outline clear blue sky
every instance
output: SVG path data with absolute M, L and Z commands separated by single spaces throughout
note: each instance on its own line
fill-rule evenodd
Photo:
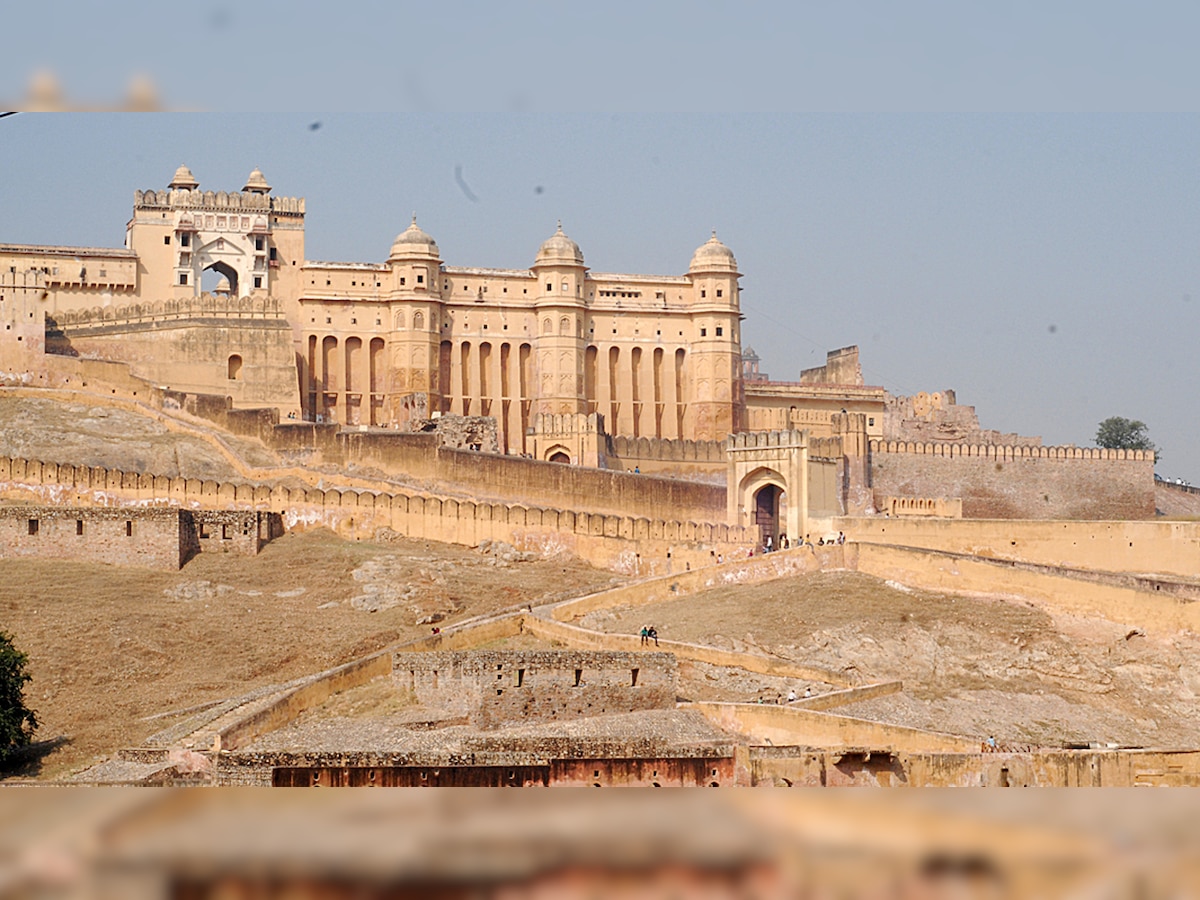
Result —
M 261 166 L 277 192 L 308 197 L 308 257 L 378 262 L 415 209 L 451 264 L 526 266 L 559 217 L 596 270 L 680 272 L 713 226 L 737 254 L 744 277 L 745 335 L 773 377 L 794 378 L 831 348 L 858 343 L 868 380 L 899 393 L 954 388 L 989 427 L 1086 445 L 1106 415 L 1143 419 L 1165 454 L 1158 472 L 1200 482 L 1197 333 L 1200 322 L 1200 117 L 1195 114 L 1200 7 L 1194 4 L 882 2 L 755 4 L 716 3 L 316 4 L 266 1 L 252 7 L 216 2 L 178 6 L 133 2 L 105 9 L 55 2 L 5 11 L 8 34 L 36 33 L 35 17 L 58 16 L 57 40 L 9 41 L 0 63 L 0 97 L 18 98 L 32 70 L 53 68 L 70 102 L 112 105 L 133 73 L 150 73 L 167 105 L 224 109 L 211 114 L 18 116 L 0 121 L 0 241 L 120 245 L 134 188 L 164 187 L 176 165 L 186 161 L 206 188 L 238 188 L 252 167 Z M 478 201 L 469 200 L 454 178 L 456 165 Z

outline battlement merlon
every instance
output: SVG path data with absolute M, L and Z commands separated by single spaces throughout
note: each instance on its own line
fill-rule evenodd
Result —
M 808 445 L 808 431 L 790 429 L 784 430 L 749 432 L 743 432 L 729 435 L 726 444 L 726 452 L 735 453 L 742 451 L 751 451 L 766 448 L 782 448 L 805 449 Z
M 178 188 L 166 190 L 134 191 L 134 211 L 146 209 L 199 210 L 229 213 L 256 213 L 269 212 L 273 214 L 302 217 L 305 213 L 305 197 L 281 197 L 250 191 L 245 192 L 205 191 Z

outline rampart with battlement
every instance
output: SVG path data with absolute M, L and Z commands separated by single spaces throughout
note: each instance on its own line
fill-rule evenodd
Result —
M 60 311 L 47 319 L 47 329 L 49 333 L 60 332 L 64 334 L 80 333 L 95 329 L 109 329 L 120 326 L 161 326 L 185 320 L 253 320 L 255 327 L 261 327 L 263 320 L 278 320 L 287 325 L 286 316 L 278 298 L 264 296 L 248 297 L 217 296 L 205 293 L 195 298 L 169 299 L 124 305 Z
M 1051 519 L 1148 519 L 1154 516 L 1153 452 L 1042 446 L 885 441 L 871 441 L 870 478 L 876 510 L 884 510 L 889 497 L 934 497 L 961 498 L 964 518 Z
M 267 212 L 304 215 L 306 201 L 301 197 L 281 197 L 253 191 L 240 192 L 202 191 L 197 189 L 178 188 L 166 190 L 134 190 L 134 209 L 146 209 L 155 208 Z
M 504 540 L 522 550 L 548 557 L 560 552 L 570 552 L 597 565 L 628 574 L 670 574 L 709 564 L 715 552 L 732 559 L 757 543 L 754 529 L 705 521 L 685 521 L 580 512 L 518 504 L 492 503 L 398 491 L 389 493 L 348 488 L 285 487 L 277 483 L 222 482 L 122 472 L 118 470 L 0 457 L 0 501 L 40 505 L 179 508 L 191 510 L 253 510 L 278 513 L 286 529 L 328 528 L 348 538 L 371 539 L 381 531 L 475 547 L 484 540 Z M 312 475 L 293 469 L 276 471 L 279 478 Z

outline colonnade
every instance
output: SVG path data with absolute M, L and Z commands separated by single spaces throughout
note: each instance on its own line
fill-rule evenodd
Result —
M 389 426 L 397 423 L 398 407 L 392 400 L 415 391 L 428 391 L 430 411 L 496 418 L 502 452 L 527 453 L 527 431 L 536 413 L 599 413 L 606 418 L 608 433 L 677 440 L 689 437 L 687 355 L 685 348 L 587 345 L 581 368 L 576 355 L 568 372 L 539 373 L 535 347 L 531 342 L 476 340 L 441 341 L 435 362 L 427 352 L 412 362 L 409 383 L 397 382 L 397 362 L 389 348 L 408 354 L 408 342 L 401 346 L 384 338 L 309 334 L 301 362 L 306 418 L 345 425 Z M 541 375 L 552 374 L 549 396 L 538 390 Z M 582 385 L 577 375 L 582 367 Z

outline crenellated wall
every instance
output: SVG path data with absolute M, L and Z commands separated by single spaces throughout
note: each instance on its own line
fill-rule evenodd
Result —
M 870 477 L 875 508 L 885 510 L 888 497 L 940 497 L 961 498 L 964 518 L 1039 519 L 1146 519 L 1154 517 L 1153 452 L 1018 445 L 921 443 L 898 441 L 871 441 Z
M 732 557 L 754 545 L 750 529 L 715 523 L 579 512 L 518 504 L 491 503 L 405 492 L 386 493 L 346 488 L 285 487 L 279 484 L 219 482 L 167 477 L 12 458 L 0 458 L 0 500 L 45 505 L 172 507 L 206 510 L 254 509 L 279 513 L 287 529 L 326 527 L 346 537 L 371 539 L 380 528 L 411 536 L 473 546 L 486 539 L 506 541 L 523 550 L 548 556 L 567 551 L 595 564 L 629 574 L 669 574 L 709 564 L 714 553 Z M 312 475 L 298 470 L 280 470 L 279 475 Z

